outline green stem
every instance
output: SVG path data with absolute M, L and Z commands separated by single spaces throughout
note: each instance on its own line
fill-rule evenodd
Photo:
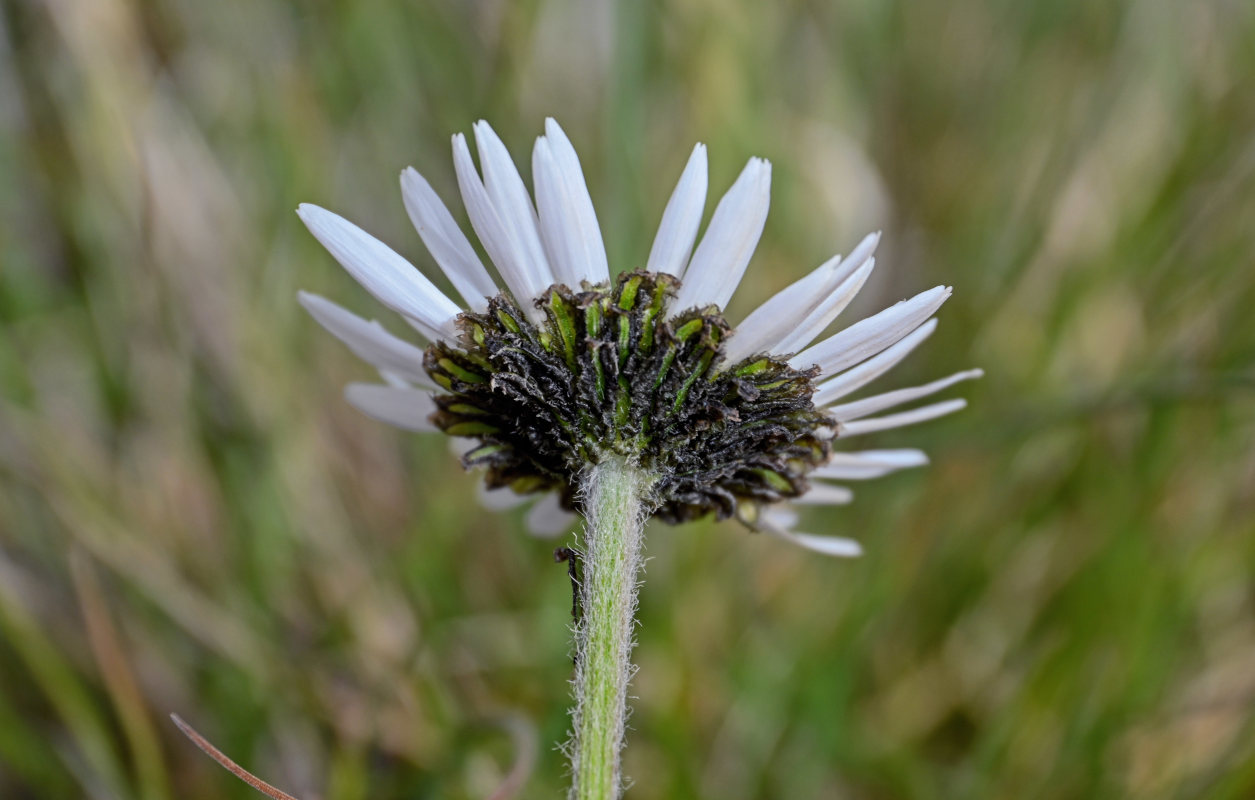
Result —
M 620 457 L 598 463 L 586 476 L 583 488 L 587 521 L 581 593 L 583 616 L 576 631 L 577 662 L 574 682 L 576 705 L 573 715 L 573 737 L 569 746 L 573 775 L 570 800 L 614 800 L 622 795 L 620 757 L 625 733 L 627 688 L 634 670 L 630 660 L 639 572 L 642 564 L 643 528 L 646 514 L 642 500 L 650 485 L 649 475 Z

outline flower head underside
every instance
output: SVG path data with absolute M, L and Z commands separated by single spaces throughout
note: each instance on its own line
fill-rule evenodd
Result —
M 835 257 L 770 298 L 735 327 L 722 314 L 746 268 L 767 218 L 771 165 L 753 158 L 720 202 L 698 243 L 707 182 L 705 148 L 698 144 L 669 202 L 645 268 L 622 273 L 612 281 L 598 223 L 575 151 L 556 123 L 549 119 L 533 153 L 534 202 L 503 145 L 485 122 L 475 125 L 482 177 L 462 136 L 454 136 L 454 163 L 469 219 L 504 288 L 494 279 L 431 186 L 413 169 L 402 174 L 404 204 L 422 239 L 468 307 L 457 305 L 397 253 L 352 224 L 316 206 L 304 205 L 298 212 L 315 235 L 361 284 L 423 334 L 429 343 L 422 349 L 320 297 L 302 293 L 301 301 L 316 319 L 380 372 L 385 384 L 351 384 L 348 400 L 371 416 L 410 430 L 437 430 L 469 440 L 462 463 L 485 470 L 489 505 L 538 494 L 528 525 L 539 533 L 559 532 L 580 508 L 579 477 L 606 456 L 629 457 L 654 478 L 649 504 L 654 516 L 667 522 L 730 517 L 814 550 L 835 555 L 856 555 L 860 547 L 848 539 L 795 532 L 790 504 L 839 504 L 852 498 L 849 489 L 833 482 L 863 480 L 927 462 L 919 450 L 832 451 L 834 441 L 931 419 L 964 406 L 958 399 L 873 417 L 981 374 L 971 369 L 925 385 L 843 401 L 901 361 L 932 332 L 949 287 L 935 287 L 813 343 L 846 307 L 872 272 L 878 235 L 867 236 L 847 257 Z
M 750 504 L 769 504 L 802 496 L 809 487 L 806 474 L 828 460 L 831 420 L 811 404 L 813 370 L 801 371 L 765 355 L 730 364 L 723 359 L 724 342 L 732 331 L 716 307 L 690 309 L 670 318 L 666 313 L 678 282 L 670 275 L 635 272 L 622 274 L 613 287 L 598 285 L 577 293 L 560 284 L 541 299 L 545 320 L 534 326 L 510 299 L 499 295 L 484 313 L 466 312 L 460 319 L 457 343 L 435 342 L 426 350 L 426 370 L 446 393 L 436 394 L 435 424 L 448 434 L 477 437 L 482 443 L 462 456 L 466 467 L 486 467 L 488 487 L 509 487 L 518 492 L 555 491 L 566 508 L 579 510 L 578 476 L 612 454 L 627 457 L 656 478 L 648 505 L 656 516 L 672 524 L 711 514 L 724 519 Z

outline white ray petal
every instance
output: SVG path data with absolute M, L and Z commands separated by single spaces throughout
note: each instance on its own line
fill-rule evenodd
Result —
M 887 467 L 855 466 L 845 466 L 829 464 L 818 468 L 808 475 L 811 479 L 818 479 L 848 481 L 869 480 L 882 477 L 892 473 L 894 469 Z
M 933 419 L 960 410 L 966 406 L 966 400 L 960 398 L 941 402 L 908 411 L 882 417 L 857 420 L 842 424 L 839 436 L 843 438 L 901 427 Z
M 873 256 L 882 236 L 880 230 L 866 235 L 850 253 L 844 262 L 851 272 L 856 269 Z
M 865 284 L 875 266 L 875 259 L 869 259 L 825 297 L 823 302 L 797 323 L 795 327 L 770 348 L 771 355 L 779 356 L 792 355 L 805 347 L 827 328 L 850 303 Z
M 529 532 L 535 536 L 542 538 L 552 538 L 560 535 L 566 531 L 576 522 L 577 516 L 561 507 L 557 494 L 549 493 L 539 499 L 526 514 L 525 523 Z
M 843 260 L 839 255 L 828 260 L 804 277 L 778 292 L 748 315 L 735 329 L 734 337 L 728 342 L 725 357 L 727 363 L 736 363 L 754 354 L 767 352 L 785 337 L 832 292 L 839 280 L 838 270 Z
M 926 466 L 929 462 L 929 458 L 924 451 L 913 448 L 899 448 L 897 449 L 876 449 L 835 453 L 832 459 L 852 459 L 865 463 L 881 464 L 895 468 L 904 468 L 920 466 Z
M 864 261 L 846 277 L 812 310 L 790 331 L 773 346 L 770 351 L 773 355 L 782 356 L 796 353 L 808 345 L 830 325 L 848 306 L 865 284 L 875 267 L 875 258 L 869 258 Z
M 446 436 L 448 449 L 449 453 L 460 461 L 468 453 L 482 445 L 481 441 L 472 437 Z
M 480 260 L 469 241 L 441 200 L 424 177 L 410 166 L 402 172 L 400 180 L 404 205 L 412 222 L 430 253 L 463 299 L 473 310 L 481 311 L 487 308 L 487 299 L 497 295 L 499 289 Z
M 547 137 L 539 137 L 536 142 L 533 154 L 533 171 L 542 240 L 556 281 L 579 291 L 582 281 L 593 283 L 608 282 L 608 270 L 603 243 L 593 215 L 591 232 L 586 229 L 588 215 L 581 212 L 580 191 L 591 210 L 591 201 L 580 177 L 580 187 L 573 187 L 571 176 L 565 174 L 553 145 Z
M 762 529 L 772 535 L 812 551 L 827 555 L 838 557 L 857 557 L 863 555 L 863 550 L 860 544 L 854 540 L 842 537 L 825 536 L 768 527 Z
M 826 410 L 830 415 L 843 422 L 852 421 L 889 408 L 919 399 L 943 390 L 959 382 L 982 377 L 984 373 L 979 368 L 956 373 L 950 376 L 919 386 L 892 391 L 844 404 L 831 406 Z
M 444 295 L 409 262 L 377 239 L 338 215 L 312 204 L 301 204 L 297 212 L 310 231 L 349 273 L 383 304 L 402 314 L 432 338 L 453 338 L 456 334 L 454 322 L 461 309 Z
M 302 291 L 298 295 L 298 300 L 317 322 L 346 345 L 360 358 L 385 373 L 391 373 L 409 382 L 435 389 L 435 385 L 423 370 L 423 350 L 387 332 L 380 323 L 363 319 L 334 303 L 318 295 Z
M 729 342 L 727 361 L 733 363 L 756 353 L 791 354 L 805 346 L 826 327 L 848 304 L 861 288 L 874 266 L 874 260 L 867 263 L 881 236 L 878 232 L 866 236 L 848 257 L 835 256 L 805 277 L 779 292 L 752 312 L 736 329 L 736 336 Z
M 824 376 L 830 375 L 873 356 L 897 342 L 918 327 L 940 307 L 951 293 L 950 287 L 939 286 L 921 293 L 854 324 L 789 359 L 790 366 L 801 370 L 816 364 Z
M 924 466 L 930 462 L 925 451 L 913 448 L 902 448 L 898 449 L 878 449 L 832 453 L 828 465 L 841 466 L 861 466 L 883 468 L 894 470 Z M 817 470 L 809 474 L 820 475 Z
M 402 388 L 412 388 L 414 382 L 399 373 L 390 370 L 380 369 L 379 373 L 381 377 L 387 385 Z M 420 387 L 427 390 L 435 390 L 435 386 L 425 384 Z
M 646 269 L 651 272 L 667 273 L 683 279 L 704 211 L 708 180 L 706 146 L 698 142 L 694 149 L 666 207 L 648 258 Z
M 511 509 L 527 503 L 533 498 L 527 495 L 520 495 L 507 487 L 488 490 L 483 484 L 478 484 L 476 489 L 478 502 L 484 508 L 490 511 L 501 511 Z
M 537 215 L 526 187 L 505 146 L 486 121 L 481 120 L 473 126 L 483 175 L 483 183 L 501 220 L 509 232 L 519 252 L 524 258 L 525 266 L 536 290 L 532 297 L 537 297 L 555 281 L 540 240 Z
M 530 320 L 536 322 L 544 319 L 543 313 L 533 307 L 530 301 L 545 289 L 529 272 L 526 255 L 515 242 L 496 209 L 476 169 L 464 136 L 456 133 L 452 139 L 454 164 L 460 190 L 471 224 L 502 279 Z
M 781 504 L 764 507 L 760 512 L 760 525 L 788 529 L 794 528 L 800 519 L 796 510 L 789 506 Z
M 437 409 L 431 394 L 425 391 L 373 384 L 351 383 L 345 389 L 345 399 L 363 413 L 379 421 L 411 431 L 428 432 L 436 431 L 437 427 L 428 420 L 429 415 Z
M 563 188 L 565 212 L 571 215 L 566 220 L 566 228 L 575 244 L 578 257 L 570 267 L 574 281 L 570 287 L 578 289 L 581 279 L 594 284 L 609 282 L 608 261 L 600 228 L 578 155 L 565 133 L 554 119 L 547 117 L 545 139 L 556 164 Z M 536 201 L 540 204 L 538 183 Z M 545 214 L 543 207 L 540 212 L 543 221 Z M 538 181 L 537 173 L 533 171 L 534 180 Z
M 853 499 L 853 492 L 849 488 L 827 484 L 813 484 L 809 490 L 799 497 L 792 500 L 791 502 L 798 505 L 844 505 L 850 503 Z
M 798 518 L 796 511 L 787 505 L 774 505 L 762 509 L 754 528 L 810 550 L 824 554 L 841 557 L 856 557 L 862 555 L 862 547 L 858 542 L 844 537 L 825 536 L 793 531 Z
M 812 471 L 807 477 L 818 479 L 845 480 L 866 480 L 880 477 L 902 469 L 926 465 L 929 459 L 922 451 L 910 449 L 834 453 L 828 463 Z
M 574 280 L 580 247 L 578 224 L 565 189 L 564 182 L 551 148 L 545 137 L 539 137 L 534 146 L 532 160 L 533 178 L 541 238 L 556 282 L 578 288 L 578 282 Z
M 929 320 L 895 344 L 874 357 L 820 384 L 812 397 L 812 401 L 816 407 L 821 407 L 855 391 L 874 380 L 902 361 L 905 357 L 934 332 L 938 321 L 934 318 Z
M 684 282 L 671 306 L 677 313 L 690 308 L 713 305 L 723 309 L 736 290 L 762 233 L 769 209 L 771 164 L 763 159 L 755 158 L 750 160 L 736 181 L 720 201 L 686 271 Z

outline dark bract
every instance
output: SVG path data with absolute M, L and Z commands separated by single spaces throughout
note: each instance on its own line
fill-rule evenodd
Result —
M 512 300 L 502 294 L 492 300 L 486 313 L 462 313 L 458 346 L 436 341 L 426 350 L 424 368 L 447 393 L 437 395 L 433 421 L 448 434 L 477 438 L 482 443 L 463 456 L 464 466 L 487 468 L 486 484 L 525 493 L 556 490 L 567 508 L 580 511 L 577 474 L 610 453 L 630 456 L 657 477 L 652 496 L 654 515 L 672 524 L 713 513 L 719 520 L 735 514 L 752 523 L 759 505 L 799 496 L 808 488 L 805 474 L 828 458 L 829 445 L 823 430 L 833 423 L 811 405 L 813 371 L 800 371 L 765 355 L 732 364 L 721 364 L 723 342 L 732 331 L 717 308 L 691 309 L 667 320 L 667 306 L 678 282 L 670 276 L 637 271 L 622 275 L 612 290 L 603 285 L 577 293 L 558 285 L 536 303 L 546 314 L 543 325 L 533 325 Z

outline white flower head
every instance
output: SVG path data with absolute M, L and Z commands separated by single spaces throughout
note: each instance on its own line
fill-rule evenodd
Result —
M 303 204 L 297 212 L 316 238 L 378 300 L 398 313 L 426 339 L 425 347 L 410 343 L 318 296 L 301 293 L 301 302 L 317 321 L 378 370 L 384 383 L 349 385 L 347 400 L 370 417 L 413 431 L 440 431 L 460 439 L 463 465 L 486 469 L 485 505 L 500 508 L 539 495 L 526 520 L 537 535 L 556 535 L 568 528 L 580 506 L 577 477 L 608 453 L 631 457 L 653 476 L 652 515 L 668 522 L 735 516 L 749 526 L 822 553 L 849 557 L 862 551 L 853 540 L 795 531 L 792 505 L 849 503 L 853 493 L 845 484 L 928 463 L 925 454 L 913 449 L 833 452 L 833 442 L 935 418 L 964 407 L 961 398 L 892 411 L 982 374 L 973 369 L 919 386 L 852 400 L 846 398 L 893 367 L 931 334 L 950 287 L 934 287 L 815 342 L 858 293 L 874 268 L 878 232 L 771 297 L 734 328 L 722 315 L 752 257 L 768 216 L 771 164 L 753 158 L 716 206 L 704 235 L 697 241 L 707 195 L 706 150 L 697 144 L 666 208 L 644 270 L 626 272 L 612 280 L 601 231 L 576 151 L 558 124 L 549 118 L 532 154 L 534 193 L 529 193 L 504 145 L 485 121 L 474 126 L 479 169 L 462 134 L 453 137 L 454 167 L 470 223 L 496 271 L 495 278 L 427 181 L 410 167 L 400 176 L 404 205 L 423 242 L 463 302 L 454 302 L 400 255 L 353 224 L 317 206 Z

